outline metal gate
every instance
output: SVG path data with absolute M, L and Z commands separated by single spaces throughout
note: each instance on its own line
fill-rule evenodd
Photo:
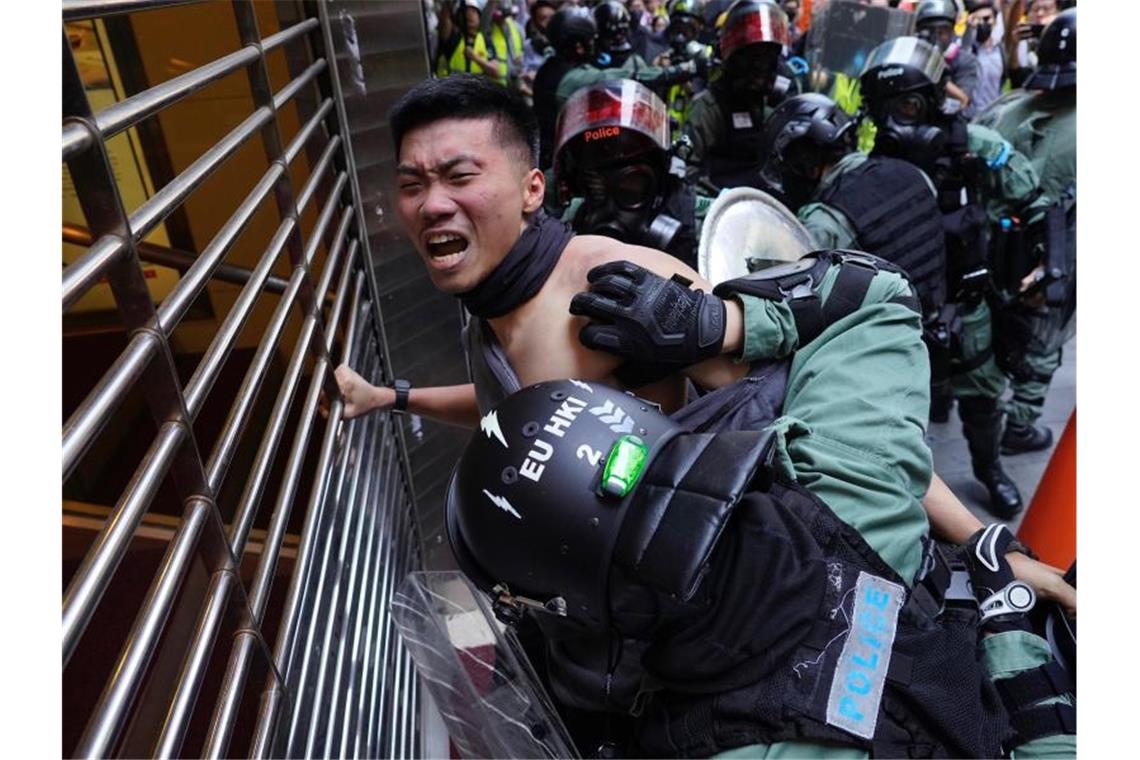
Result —
M 117 653 L 91 710 L 64 716 L 64 723 L 84 726 L 71 753 L 85 758 L 118 755 L 408 757 L 422 754 L 421 701 L 413 668 L 388 617 L 388 603 L 398 580 L 423 562 L 407 455 L 400 426 L 386 414 L 345 421 L 331 370 L 345 360 L 376 384 L 392 377 L 339 83 L 324 51 L 331 48 L 325 6 L 306 4 L 297 23 L 263 36 L 253 2 L 238 0 L 225 6 L 241 44 L 231 52 L 93 112 L 66 33 L 63 42 L 63 158 L 88 228 L 64 230 L 65 240 L 86 245 L 83 254 L 62 270 L 64 315 L 91 289 L 109 286 L 126 345 L 62 425 L 62 471 L 65 486 L 133 394 L 143 399 L 155 432 L 67 584 L 63 599 L 64 689 L 86 643 L 112 647 Z M 237 71 L 246 75 L 253 108 L 247 117 L 135 208 L 125 208 L 106 143 L 116 136 Z M 208 243 L 192 254 L 143 241 L 244 145 L 261 140 L 265 172 Z M 165 546 L 137 606 L 109 609 L 108 591 L 160 492 L 177 501 L 182 514 L 159 533 Z M 172 349 L 172 336 L 212 279 L 241 285 L 193 369 L 181 369 Z M 212 396 L 251 314 L 276 302 L 231 397 Z M 156 11 L 188 0 L 64 0 L 64 22 Z M 278 215 L 274 233 L 259 243 L 260 257 L 251 269 L 233 266 L 226 257 L 263 204 Z M 308 61 L 299 75 L 274 91 L 267 70 L 266 57 L 280 48 Z M 155 261 L 181 269 L 176 284 L 159 299 L 149 291 L 143 266 Z M 281 112 L 303 94 L 317 106 L 288 140 L 281 126 Z M 204 437 L 195 425 L 209 404 L 227 405 L 218 435 Z M 103 619 L 131 620 L 124 636 L 108 642 Z M 218 508 L 223 488 L 238 494 L 231 515 Z M 235 469 L 239 446 L 254 452 Z M 327 422 L 320 411 L 322 391 L 328 400 Z

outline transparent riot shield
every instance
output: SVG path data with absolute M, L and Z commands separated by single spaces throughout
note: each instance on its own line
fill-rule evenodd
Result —
M 746 275 L 777 263 L 795 261 L 816 247 L 809 233 L 788 208 L 770 195 L 754 188 L 740 187 L 722 191 L 711 205 L 704 221 L 698 248 L 698 272 L 715 286 L 721 282 Z
M 574 745 L 513 632 L 496 621 L 486 597 L 460 572 L 410 572 L 394 596 L 391 605 L 392 618 L 413 660 L 422 684 L 428 689 L 445 723 L 455 748 L 464 758 L 578 758 Z
M 838 73 L 849 79 L 857 79 L 871 51 L 884 40 L 913 34 L 915 13 L 904 10 L 862 4 L 856 0 L 831 0 L 826 5 L 815 10 L 805 51 L 811 72 L 812 90 L 825 91 Z

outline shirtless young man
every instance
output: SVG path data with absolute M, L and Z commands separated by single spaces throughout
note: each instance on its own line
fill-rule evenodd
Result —
M 406 98 L 393 110 L 393 133 L 398 146 L 399 215 L 436 288 L 455 295 L 470 293 L 498 267 L 542 208 L 546 179 L 536 165 L 532 138 L 525 132 L 534 118 L 522 102 L 478 78 L 457 76 L 427 81 L 415 89 L 421 102 L 400 112 Z M 666 253 L 598 236 L 572 236 L 539 290 L 507 313 L 486 320 L 522 384 L 572 377 L 618 384 L 612 373 L 624 361 L 618 356 L 588 349 L 577 338 L 587 319 L 571 315 L 567 307 L 574 295 L 586 289 L 588 272 L 598 265 L 615 260 L 629 260 L 667 278 L 678 272 L 709 293 L 713 288 L 699 274 Z M 466 427 L 476 427 L 480 416 L 473 384 L 410 389 L 407 412 Z M 335 373 L 345 400 L 344 417 L 350 418 L 375 409 L 390 409 L 396 400 L 393 388 L 371 386 L 343 364 Z M 719 387 L 743 376 L 748 368 L 723 356 L 688 368 L 684 371 L 703 387 Z M 684 403 L 684 376 L 675 376 L 639 389 L 639 393 L 672 412 Z M 741 304 L 732 301 L 725 303 L 725 353 L 739 352 L 743 335 Z
M 398 154 L 399 215 L 436 288 L 459 296 L 471 310 L 477 288 L 493 276 L 503 281 L 501 265 L 510 255 L 541 211 L 546 181 L 537 166 L 537 125 L 525 103 L 483 77 L 456 76 L 422 82 L 395 106 L 390 124 Z M 713 289 L 699 274 L 663 252 L 596 236 L 571 237 L 548 269 L 526 271 L 525 263 L 503 289 L 513 295 L 489 294 L 509 310 L 491 309 L 485 321 L 522 385 L 570 377 L 621 386 L 613 374 L 624 361 L 614 354 L 587 349 L 578 338 L 588 321 L 569 312 L 570 300 L 589 286 L 588 273 L 600 264 L 627 260 L 666 278 L 681 274 L 707 293 Z M 745 341 L 744 313 L 738 300 L 724 300 L 724 338 L 721 353 L 662 381 L 638 388 L 639 395 L 661 404 L 667 413 L 684 405 L 685 375 L 705 389 L 719 388 L 743 377 L 748 367 L 729 358 L 740 355 Z M 470 429 L 478 427 L 481 411 L 474 384 L 410 389 L 406 411 Z M 392 409 L 397 398 L 394 388 L 372 386 L 345 364 L 336 369 L 336 379 L 344 399 L 343 418 Z M 935 527 L 949 540 L 964 541 L 980 524 L 936 477 L 930 491 L 941 498 L 923 500 Z M 1075 596 L 1056 571 L 1019 554 L 1011 556 L 1017 576 L 1034 585 L 1043 597 L 1060 598 L 1075 609 Z

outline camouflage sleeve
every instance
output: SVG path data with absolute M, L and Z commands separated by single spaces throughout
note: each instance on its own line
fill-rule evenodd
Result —
M 921 337 L 920 315 L 893 300 L 910 289 L 902 276 L 883 271 L 872 280 L 862 307 L 830 325 L 807 346 L 798 346 L 791 366 L 782 416 L 771 425 L 776 434 L 775 466 L 787 477 L 798 482 L 821 499 L 843 520 L 858 530 L 870 546 L 909 584 L 916 575 L 922 561 L 922 540 L 928 532 L 928 521 L 920 501 L 931 483 L 932 457 L 924 437 L 929 404 L 929 359 Z M 826 301 L 838 273 L 834 267 L 820 284 L 820 296 Z
M 995 130 L 972 122 L 968 127 L 969 151 L 979 157 L 986 169 L 987 211 L 994 220 L 1007 213 L 1015 213 L 1031 221 L 1052 202 L 1040 189 L 1040 181 L 1037 173 L 1027 157 L 1016 149 Z
M 625 68 L 598 68 L 591 66 L 580 66 L 567 73 L 562 79 L 556 91 L 557 104 L 560 108 L 571 95 L 579 89 L 607 80 L 630 78 L 652 88 L 657 84 L 665 86 L 685 77 L 677 66 L 665 67 L 644 66 L 633 70 Z
M 847 249 L 856 247 L 856 233 L 843 213 L 823 203 L 809 203 L 800 210 L 798 217 L 812 237 L 818 249 Z
M 707 156 L 710 149 L 716 142 L 719 134 L 723 129 L 723 125 L 720 112 L 715 103 L 710 97 L 698 97 L 693 100 L 683 128 L 683 134 L 687 135 L 693 146 L 688 161 L 693 166 L 702 164 Z

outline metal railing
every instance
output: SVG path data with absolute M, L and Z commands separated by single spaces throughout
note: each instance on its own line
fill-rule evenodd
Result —
M 336 108 L 340 89 L 324 56 L 327 21 L 313 17 L 262 39 L 251 2 L 234 0 L 231 9 L 242 47 L 223 57 L 93 113 L 65 33 L 63 53 L 63 154 L 89 229 L 65 229 L 65 240 L 87 245 L 86 253 L 62 271 L 64 312 L 101 280 L 108 283 L 128 338 L 126 347 L 62 427 L 62 470 L 65 483 L 131 393 L 142 393 L 158 432 L 64 592 L 62 658 L 65 667 L 84 636 L 98 635 L 90 624 L 161 484 L 169 477 L 184 510 L 140 609 L 115 611 L 135 619 L 91 715 L 63 717 L 86 722 L 75 756 L 101 757 L 113 754 L 150 675 L 148 668 L 194 560 L 202 559 L 211 575 L 161 726 L 154 726 L 153 756 L 178 756 L 196 710 L 212 656 L 228 645 L 229 658 L 208 724 L 202 755 L 217 758 L 233 752 L 239 705 L 249 690 L 260 692 L 260 709 L 248 741 L 251 756 L 409 757 L 418 754 L 420 699 L 413 668 L 388 616 L 388 603 L 399 579 L 420 564 L 421 553 L 403 440 L 391 417 L 377 415 L 345 421 L 331 368 L 347 360 L 372 382 L 390 381 L 383 330 L 342 108 Z M 136 209 L 124 208 L 108 157 L 106 140 L 242 68 L 248 76 L 254 111 Z M 207 245 L 197 254 L 156 247 L 142 240 L 255 135 L 263 142 L 268 169 Z M 256 305 L 266 292 L 277 302 L 211 451 L 201 450 L 193 427 Z M 174 331 L 213 278 L 242 285 L 240 292 L 185 386 L 178 378 L 171 341 Z M 303 320 L 249 470 L 229 472 L 264 387 L 291 314 Z M 280 222 L 253 269 L 225 264 L 226 255 L 271 192 Z M 296 510 L 303 510 L 303 527 L 273 647 L 263 630 L 287 528 Z M 185 0 L 64 0 L 65 22 L 185 4 Z M 303 46 L 312 63 L 275 94 L 269 83 L 266 54 L 283 45 Z M 317 109 L 287 145 L 283 142 L 277 112 L 302 92 L 316 94 Z M 251 585 L 243 583 L 239 568 L 256 517 L 266 517 L 263 498 L 272 491 L 268 528 Z M 157 260 L 182 270 L 177 286 L 155 306 L 143 277 L 141 262 Z M 239 505 L 227 526 L 216 501 L 227 478 L 241 478 Z M 306 183 L 295 192 L 293 160 L 324 142 Z M 243 620 L 228 642 L 220 636 L 226 609 L 237 603 Z M 250 683 L 251 665 L 269 652 L 268 679 Z M 307 207 L 320 206 L 306 241 L 300 220 Z M 285 256 L 292 273 L 287 280 L 270 274 Z M 281 454 L 285 461 L 281 483 L 268 482 Z M 314 267 L 323 241 L 327 255 L 318 278 Z M 329 401 L 325 424 L 318 409 L 323 391 Z M 292 440 L 285 441 L 288 419 L 298 420 Z M 311 487 L 300 493 L 310 458 Z

